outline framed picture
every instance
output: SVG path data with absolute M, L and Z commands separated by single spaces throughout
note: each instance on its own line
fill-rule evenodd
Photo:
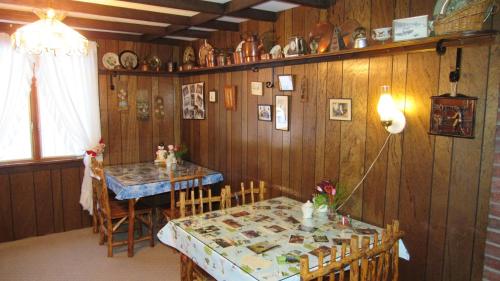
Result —
M 420 38 L 424 38 L 429 36 L 428 22 L 428 15 L 424 15 L 422 16 L 418 16 L 409 18 L 405 18 L 393 20 L 393 40 L 394 42 L 407 40 L 411 40 Z
M 278 75 L 279 85 L 279 90 L 282 91 L 293 91 L 294 89 L 294 79 L 293 75 Z
M 475 117 L 477 97 L 470 97 L 463 95 L 457 95 L 456 97 L 452 97 L 448 94 L 431 97 L 430 134 L 466 138 L 474 138 Z
M 272 105 L 264 104 L 259 104 L 258 107 L 258 120 L 263 121 L 267 121 L 271 122 L 272 120 Z
M 275 127 L 277 130 L 281 130 L 288 131 L 289 129 L 289 96 L 279 95 L 278 94 L 275 98 L 275 117 L 276 121 L 275 123 Z
M 216 101 L 217 103 L 217 92 L 215 90 L 211 90 L 210 92 L 209 90 L 209 102 L 215 103 Z
M 224 88 L 224 104 L 226 109 L 235 111 L 236 109 L 236 87 L 232 85 L 226 85 Z
M 199 82 L 197 83 L 182 85 L 181 89 L 182 99 L 182 110 L 184 119 L 194 119 L 198 120 L 205 119 L 204 91 L 204 82 Z
M 253 95 L 262 96 L 263 94 L 263 83 L 261 82 L 251 82 L 251 94 Z
M 337 120 L 348 121 L 352 120 L 352 110 L 351 99 L 329 99 L 329 104 L 330 120 Z

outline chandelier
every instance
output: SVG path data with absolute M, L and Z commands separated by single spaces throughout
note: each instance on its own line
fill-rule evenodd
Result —
M 12 45 L 17 49 L 33 54 L 40 54 L 46 52 L 57 54 L 61 53 L 71 55 L 86 55 L 88 50 L 88 40 L 76 31 L 63 23 L 64 14 L 57 12 L 52 9 L 36 10 L 35 12 L 41 20 L 26 25 L 18 29 L 11 35 Z

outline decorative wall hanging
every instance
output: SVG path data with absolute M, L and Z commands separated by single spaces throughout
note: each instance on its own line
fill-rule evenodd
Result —
M 117 79 L 116 83 L 117 88 L 118 104 L 118 111 L 124 111 L 128 110 L 128 93 L 127 88 L 128 82 Z
M 278 75 L 279 86 L 279 90 L 282 91 L 293 91 L 294 89 L 294 76 L 292 75 Z
M 289 96 L 277 95 L 275 98 L 275 119 L 276 117 L 275 127 L 277 130 L 281 130 L 288 131 L 289 129 Z
M 148 97 L 148 91 L 143 89 L 137 91 L 136 101 L 137 117 L 138 120 L 148 120 L 150 116 L 150 103 Z
M 196 119 L 198 120 L 205 119 L 204 93 L 204 82 L 199 82 L 197 83 L 182 85 L 182 101 L 183 119 Z
M 264 104 L 260 104 L 259 103 L 257 113 L 258 111 L 258 120 L 263 121 L 267 121 L 271 122 L 272 120 L 272 105 Z
M 457 137 L 470 138 L 474 138 L 475 117 L 477 97 L 470 97 L 460 94 L 453 98 L 450 94 L 443 94 L 445 95 L 431 97 L 430 134 Z
M 164 106 L 164 102 L 163 97 L 159 96 L 156 96 L 155 99 L 155 114 L 157 119 L 164 119 L 165 115 Z
M 253 95 L 262 96 L 263 94 L 263 83 L 261 82 L 251 82 L 251 94 Z
M 394 42 L 428 37 L 429 33 L 428 24 L 428 15 L 424 15 L 422 16 L 418 16 L 409 18 L 405 18 L 393 20 L 393 40 Z
M 217 92 L 215 90 L 211 90 L 210 92 L 209 90 L 209 102 L 215 103 L 216 101 L 217 103 Z
M 125 68 L 126 69 L 136 69 L 138 66 L 139 62 L 137 54 L 132 51 L 128 50 L 127 50 L 120 52 L 119 58 L 121 66 Z
M 351 111 L 352 113 L 351 99 L 329 99 L 329 104 L 330 120 L 335 120 L 350 121 L 352 120 L 352 116 Z
M 224 101 L 225 107 L 227 110 L 231 110 L 235 111 L 236 109 L 236 90 L 235 86 L 227 85 L 229 86 L 225 86 L 224 91 Z

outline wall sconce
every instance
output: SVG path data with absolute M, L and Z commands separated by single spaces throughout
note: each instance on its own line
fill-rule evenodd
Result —
M 392 98 L 390 91 L 390 86 L 385 85 L 381 87 L 381 95 L 378 103 L 377 110 L 381 120 L 382 124 L 389 133 L 393 134 L 397 134 L 403 131 L 406 124 L 406 120 L 404 115 L 401 110 L 397 108 Z

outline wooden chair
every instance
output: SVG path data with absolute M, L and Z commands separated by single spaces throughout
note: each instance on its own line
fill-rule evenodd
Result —
M 246 195 L 250 196 L 252 206 L 255 202 L 255 195 L 258 195 L 259 201 L 263 201 L 266 192 L 265 183 L 264 181 L 259 181 L 259 188 L 254 188 L 254 184 L 253 181 L 250 181 L 250 185 L 248 189 L 246 187 L 245 189 L 245 185 L 242 181 L 240 187 L 240 191 L 236 192 L 234 196 L 241 197 L 241 204 L 244 205 L 246 204 Z M 239 199 L 237 202 L 238 206 L 239 204 Z
M 99 229 L 100 237 L 99 244 L 102 245 L 107 237 L 108 257 L 113 257 L 113 247 L 128 245 L 128 240 L 127 239 L 120 241 L 114 241 L 113 234 L 118 233 L 118 228 L 128 221 L 129 210 L 127 201 L 110 201 L 102 164 L 93 159 L 92 160 L 92 172 L 100 178 L 96 180 L 96 196 L 99 204 L 96 211 L 99 222 Z M 139 236 L 135 241 L 140 242 L 138 241 L 150 240 L 150 246 L 154 247 L 154 241 L 152 213 L 152 209 L 136 203 L 135 216 L 139 223 L 137 224 L 138 228 Z M 147 235 L 142 236 L 142 226 L 145 225 L 149 230 Z
M 91 176 L 92 180 L 92 199 L 93 197 L 92 206 L 93 211 L 92 218 L 92 227 L 93 233 L 98 233 L 99 231 L 98 209 L 98 204 L 97 193 L 98 187 L 100 184 L 100 180 L 97 176 L 93 175 Z M 98 164 L 102 165 L 102 162 L 98 161 L 94 158 L 95 161 L 91 161 L 91 170 L 93 166 L 94 165 L 98 165 Z M 117 201 L 113 198 L 109 198 L 110 201 Z
M 393 225 L 388 225 L 383 232 L 381 241 L 378 241 L 378 235 L 374 234 L 374 245 L 370 248 L 370 238 L 365 236 L 361 242 L 361 248 L 359 248 L 359 236 L 353 235 L 350 242 L 350 254 L 346 256 L 347 246 L 344 242 L 341 248 L 340 260 L 331 259 L 325 266 L 324 261 L 324 254 L 321 252 L 318 257 L 318 268 L 310 272 L 308 255 L 301 256 L 300 261 L 300 272 L 302 281 L 317 280 L 323 280 L 323 276 L 329 276 L 329 281 L 345 281 L 345 275 L 346 267 L 350 266 L 349 281 L 384 281 L 388 280 L 397 281 L 399 277 L 399 239 L 404 236 L 404 232 L 399 230 L 399 222 L 394 220 Z M 337 251 L 335 245 L 330 252 L 331 257 L 336 257 Z
M 171 186 L 170 197 L 170 204 L 169 208 L 164 208 L 163 213 L 164 218 L 168 221 L 176 218 L 180 217 L 180 213 L 178 207 L 175 196 L 177 185 L 179 188 L 179 190 L 184 189 L 187 195 L 192 195 L 191 191 L 194 191 L 197 187 L 199 191 L 203 189 L 202 181 L 204 174 L 200 171 L 202 170 L 198 170 L 192 175 L 176 177 L 175 178 L 174 171 L 170 171 L 170 182 Z M 181 194 L 181 192 L 178 193 Z

